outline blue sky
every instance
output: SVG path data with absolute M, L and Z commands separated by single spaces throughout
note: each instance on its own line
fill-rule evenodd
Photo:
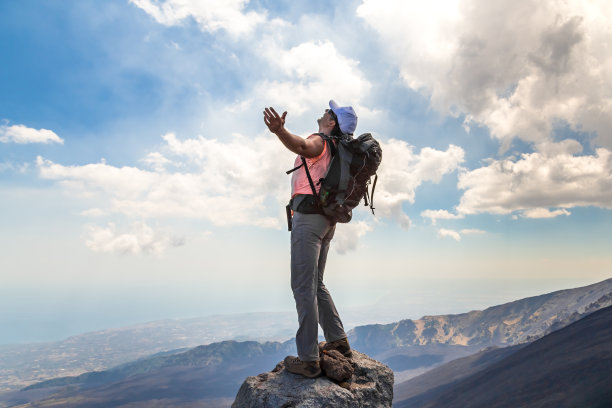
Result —
M 289 248 L 284 216 L 293 157 L 264 126 L 261 113 L 265 105 L 288 111 L 287 128 L 303 137 L 316 130 L 316 121 L 331 99 L 354 107 L 359 117 L 357 132 L 371 132 L 381 141 L 384 153 L 376 195 L 376 217 L 359 208 L 351 224 L 338 226 L 326 278 L 340 309 L 367 310 L 381 319 L 417 318 L 424 314 L 460 312 L 559 289 L 593 283 L 610 277 L 612 258 L 609 254 L 612 199 L 612 65 L 608 2 L 518 1 L 511 4 L 464 0 L 408 2 L 398 0 L 330 2 L 176 0 L 46 1 L 0 2 L 0 192 L 0 279 L 0 322 L 6 329 L 0 343 L 54 340 L 79 332 L 163 318 L 293 309 L 288 279 Z

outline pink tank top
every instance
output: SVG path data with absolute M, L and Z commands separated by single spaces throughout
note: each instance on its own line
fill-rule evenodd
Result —
M 317 185 L 320 179 L 324 177 L 331 160 L 331 154 L 327 146 L 327 143 L 324 143 L 324 148 L 322 152 L 319 156 L 312 158 L 306 158 L 306 162 L 311 176 L 314 183 L 316 192 L 318 193 L 320 189 L 320 185 Z M 301 168 L 292 173 L 292 189 L 291 198 L 298 194 L 312 194 L 312 190 L 310 185 L 304 168 Z M 302 164 L 301 157 L 299 154 L 295 159 L 294 168 Z M 307 138 L 322 137 L 317 134 L 313 134 Z

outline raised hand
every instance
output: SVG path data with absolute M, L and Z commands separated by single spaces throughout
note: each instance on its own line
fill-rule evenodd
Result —
M 271 107 L 265 109 L 263 113 L 264 115 L 264 122 L 268 128 L 272 133 L 277 133 L 283 129 L 284 129 L 285 119 L 287 114 L 286 110 L 281 116 Z

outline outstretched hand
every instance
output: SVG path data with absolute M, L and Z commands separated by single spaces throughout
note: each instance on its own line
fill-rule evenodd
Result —
M 277 133 L 284 128 L 285 120 L 287 112 L 283 112 L 282 116 L 277 113 L 271 106 L 270 108 L 265 108 L 264 113 L 263 111 L 264 117 L 264 122 L 268 128 L 272 133 Z

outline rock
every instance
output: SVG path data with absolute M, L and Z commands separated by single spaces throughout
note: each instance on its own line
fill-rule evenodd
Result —
M 354 375 L 354 368 L 351 360 L 335 350 L 329 350 L 320 352 L 320 366 L 326 376 L 331 379 L 341 382 L 348 380 Z
M 366 355 L 353 350 L 353 355 L 351 359 L 354 370 L 353 376 L 347 381 L 339 384 L 324 376 L 313 379 L 290 373 L 285 369 L 282 361 L 270 372 L 246 378 L 239 391 L 231 408 L 293 408 L 346 407 L 383 408 L 392 406 L 394 377 L 391 369 Z

